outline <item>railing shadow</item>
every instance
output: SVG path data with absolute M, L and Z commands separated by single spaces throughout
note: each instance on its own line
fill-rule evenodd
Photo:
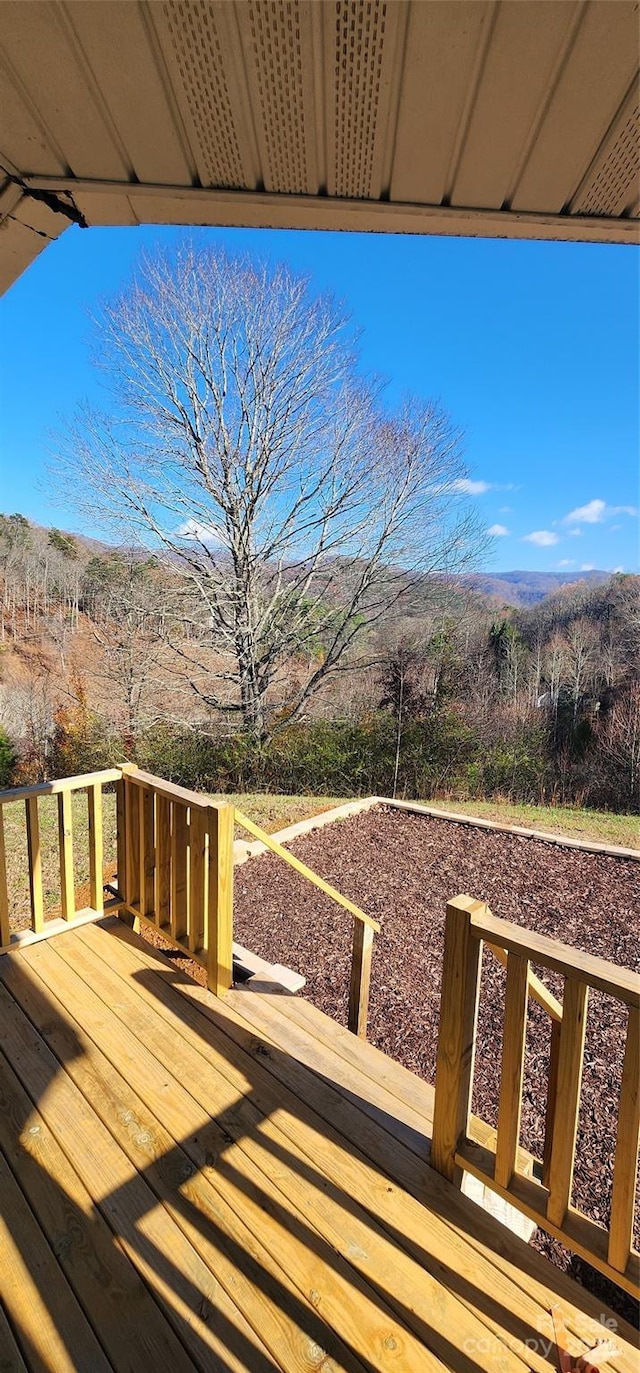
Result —
M 333 1119 L 345 1122 L 345 1097 L 330 1080 L 235 1020 L 233 1024 L 221 1004 L 208 997 L 206 1008 L 183 993 L 193 983 L 145 944 L 144 952 L 157 966 L 132 969 L 127 983 L 156 1001 L 151 1016 L 170 1016 L 185 1038 L 198 1034 L 204 1056 L 215 1055 L 220 1075 L 235 1080 L 239 1055 L 246 1084 L 239 1106 L 212 1111 L 204 1127 L 166 1145 L 159 1155 L 130 1165 L 131 1175 L 103 1194 L 89 1218 L 50 1171 L 46 1178 L 49 1217 L 64 1216 L 70 1246 L 56 1250 L 55 1259 L 75 1299 L 88 1316 L 100 1350 L 114 1336 L 103 1307 L 92 1307 L 90 1287 L 82 1287 L 73 1262 L 75 1236 L 81 1235 L 85 1252 L 100 1252 L 107 1233 L 121 1242 L 116 1266 L 124 1289 L 130 1291 L 143 1278 L 168 1321 L 170 1351 L 164 1365 L 177 1371 L 184 1366 L 230 1373 L 241 1367 L 260 1373 L 284 1366 L 285 1346 L 269 1347 L 264 1330 L 249 1338 L 213 1303 L 203 1311 L 203 1292 L 168 1252 L 152 1240 L 145 1222 L 161 1202 L 196 1253 L 222 1251 L 244 1284 L 260 1294 L 309 1347 L 349 1373 L 376 1373 L 388 1363 L 349 1338 L 349 1293 L 369 1310 L 372 1329 L 398 1321 L 422 1343 L 425 1354 L 465 1373 L 494 1366 L 499 1356 L 516 1365 L 515 1352 L 542 1334 L 487 1286 L 478 1249 L 469 1251 L 470 1271 L 463 1273 L 430 1242 L 429 1220 L 457 1225 L 462 1215 L 473 1230 L 473 1208 L 406 1146 L 395 1144 L 405 1160 L 403 1184 L 424 1206 L 424 1238 L 409 1237 L 376 1210 L 375 1197 L 359 1193 L 349 1184 L 349 1159 L 367 1161 L 390 1188 L 398 1182 L 382 1168 L 373 1146 L 384 1134 L 384 1122 L 368 1120 L 368 1130 L 357 1132 L 363 1101 L 349 1092 L 353 1130 L 344 1135 Z M 21 1058 L 17 1036 L 7 1038 L 3 1024 L 0 1080 L 9 1091 L 13 1047 L 16 1067 L 38 1085 L 9 1116 L 17 1150 L 37 1108 L 47 1126 L 52 1090 L 59 1075 L 86 1058 L 83 1028 L 33 968 L 12 955 L 0 963 L 0 991 L 14 1000 L 23 1034 Z M 319 1265 L 345 1295 L 344 1324 L 340 1329 L 306 1293 L 304 1271 L 283 1282 L 282 1259 L 273 1259 L 262 1243 L 242 1244 L 226 1227 L 213 1200 L 226 1195 L 269 1218 L 311 1270 Z M 322 1198 L 344 1219 L 344 1231 L 397 1247 L 437 1283 L 443 1298 L 439 1312 L 423 1301 L 418 1312 L 392 1275 L 361 1267 L 328 1238 L 321 1207 Z M 495 1339 L 495 1359 L 468 1342 L 465 1349 L 451 1332 L 451 1311 L 477 1311 L 478 1338 Z M 330 1172 L 317 1166 L 324 1138 L 338 1145 L 346 1164 L 342 1178 L 337 1154 Z M 122 1005 L 107 1005 L 104 1014 L 119 1017 L 122 1037 L 128 1034 L 125 990 Z M 310 1201 L 304 1215 L 288 1194 L 301 1183 Z M 522 1243 L 523 1274 L 544 1263 Z M 74 1165 L 73 1120 L 61 1141 L 70 1165 Z M 33 1332 L 16 1326 L 13 1331 L 27 1358 Z M 136 1365 L 142 1370 L 157 1367 L 143 1341 Z M 213 1326 L 222 1352 L 214 1355 L 202 1322 Z M 52 1311 L 51 1292 L 34 1271 L 40 1298 Z M 73 1332 L 59 1331 L 74 1367 Z M 108 1050 L 114 1073 L 118 1071 L 118 1036 Z M 172 1066 L 152 1043 L 146 1047 L 166 1070 Z M 556 1367 L 563 1351 L 551 1340 L 549 1358 Z M 38 1056 L 38 1075 L 32 1074 L 24 1054 Z M 175 1072 L 183 1090 L 190 1092 L 189 1076 Z M 143 1096 L 141 1117 L 155 1115 Z M 296 1145 L 286 1131 L 287 1112 L 291 1119 Z M 251 1322 L 245 1298 L 237 1306 Z M 308 1102 L 322 1101 L 324 1117 Z M 108 1125 L 117 1143 L 116 1116 Z M 121 930 L 121 939 L 135 944 L 135 937 Z M 306 1152 L 297 1134 L 307 1131 Z M 84 945 L 88 968 L 94 951 Z M 188 1189 L 194 1175 L 198 1181 L 198 1192 Z M 0 1125 L 0 1146 L 9 1139 Z M 49 1219 L 49 1243 L 56 1227 Z M 500 1227 L 494 1222 L 499 1253 Z M 123 1085 L 133 1094 L 123 1069 Z M 265 1120 L 276 1126 L 265 1133 Z M 545 1270 L 547 1287 L 554 1276 Z

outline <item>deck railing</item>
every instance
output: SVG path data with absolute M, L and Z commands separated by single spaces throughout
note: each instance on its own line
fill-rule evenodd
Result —
M 353 916 L 353 936 L 348 1015 L 348 1028 L 359 1037 L 366 1037 L 373 944 L 373 935 L 380 930 L 380 924 L 320 877 L 285 848 L 236 809 L 235 820 L 238 825 L 263 843 L 266 848 L 282 859 L 297 872 Z
M 230 804 L 217 804 L 200 794 L 165 781 L 126 763 L 117 768 L 0 793 L 0 949 L 9 949 L 19 943 L 11 929 L 2 813 L 7 807 L 21 804 L 25 807 L 31 918 L 28 932 L 39 937 L 54 928 L 54 921 L 45 917 L 38 803 L 45 797 L 58 796 L 58 873 L 52 884 L 60 898 L 58 907 L 65 922 L 102 913 L 105 907 L 157 930 L 172 944 L 206 969 L 209 988 L 219 996 L 231 987 L 233 975 L 233 826 L 239 825 L 346 910 L 353 917 L 353 945 L 348 1016 L 349 1028 L 362 1038 L 366 1035 L 373 935 L 380 925 Z M 82 791 L 87 793 L 88 897 L 79 910 L 74 872 L 73 795 Z M 112 852 L 105 853 L 103 842 L 103 793 L 107 787 L 115 791 L 116 826 Z M 105 884 L 105 865 L 110 869 Z
M 627 970 L 495 917 L 485 904 L 462 896 L 447 905 L 431 1160 L 435 1168 L 458 1185 L 467 1170 L 542 1227 L 635 1296 L 639 1292 L 640 1256 L 632 1243 L 640 1118 L 640 977 Z M 627 1025 L 617 1124 L 610 1223 L 607 1230 L 571 1205 L 589 990 L 594 988 L 616 999 L 626 1009 Z M 507 967 L 497 1134 L 494 1149 L 478 1144 L 469 1137 L 482 951 L 485 944 Z M 551 1017 L 551 1043 L 547 1090 L 544 1156 L 532 1177 L 517 1169 L 524 1072 L 524 1054 L 529 997 L 534 998 Z M 563 975 L 564 991 L 561 1004 L 531 971 L 530 961 Z
M 104 862 L 102 800 L 105 786 L 122 781 L 122 769 L 116 768 L 98 772 L 0 792 L 0 949 L 11 945 L 12 934 L 8 891 L 5 837 L 5 813 L 9 807 L 24 807 L 26 829 L 31 933 L 42 934 L 47 924 L 43 888 L 43 872 L 40 819 L 40 803 L 44 798 L 56 796 L 58 843 L 57 847 L 59 908 L 63 920 L 68 921 L 76 918 L 76 883 L 74 857 L 74 825 L 71 800 L 76 793 L 86 792 L 87 805 L 85 826 L 88 849 L 88 901 L 83 905 L 98 913 L 103 912 L 103 868 Z

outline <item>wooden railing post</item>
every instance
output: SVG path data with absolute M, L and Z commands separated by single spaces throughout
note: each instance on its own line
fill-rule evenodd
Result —
M 473 935 L 471 929 L 471 914 L 484 904 L 465 896 L 460 896 L 447 904 L 436 1074 L 431 1160 L 433 1166 L 451 1181 L 460 1184 L 463 1172 L 454 1161 L 458 1144 L 466 1133 L 470 1114 L 481 959 L 481 940 Z
M 578 1123 L 589 985 L 572 977 L 565 977 L 563 1002 L 563 1016 L 560 1033 L 555 1117 L 549 1164 L 547 1218 L 555 1225 L 561 1228 L 570 1202 L 575 1156 L 575 1145 Z
M 640 1012 L 637 1007 L 629 1007 L 627 1033 L 619 1105 L 617 1135 L 614 1167 L 608 1262 L 617 1272 L 624 1273 L 630 1256 L 633 1234 L 634 1207 L 640 1130 Z
M 29 874 L 29 881 L 31 912 L 31 928 L 34 933 L 42 932 L 44 925 L 42 870 L 38 808 L 38 795 L 30 795 L 25 802 Z
M 495 1180 L 500 1185 L 508 1189 L 515 1167 L 518 1151 L 521 1116 L 524 1063 L 529 987 L 529 961 L 511 951 L 507 958 L 507 970 L 503 1040 L 495 1168 Z
M 0 805 L 0 947 L 9 945 L 10 939 L 9 897 L 7 879 L 4 831 L 3 808 Z
M 353 927 L 353 946 L 350 985 L 348 1017 L 348 1027 L 351 1032 L 362 1038 L 366 1038 L 368 1014 L 372 955 L 374 930 L 354 916 Z
M 75 914 L 75 891 L 73 845 L 72 797 L 71 791 L 63 791 L 58 794 L 57 802 L 58 806 L 58 823 L 61 906 L 63 918 L 67 920 L 72 920 Z
M 104 909 L 103 888 L 103 833 L 102 810 L 102 787 L 100 782 L 96 782 L 88 787 L 88 834 L 90 878 L 90 907 L 101 915 Z
M 543 1186 L 548 1187 L 552 1145 L 554 1134 L 557 1105 L 559 1053 L 560 1046 L 561 1019 L 552 1019 L 551 1024 L 550 1046 L 548 1076 L 543 1154 L 542 1181 Z
M 138 787 L 130 780 L 131 774 L 138 770 L 134 766 L 129 764 L 122 767 L 124 791 L 123 805 L 124 821 L 124 842 L 123 846 L 124 866 L 123 883 L 119 883 L 128 910 L 122 917 L 128 923 L 133 920 L 133 927 L 137 928 L 137 918 L 134 913 L 135 908 L 140 903 L 140 796 Z
M 208 808 L 209 825 L 207 906 L 206 912 L 207 980 L 210 991 L 217 996 L 222 996 L 231 988 L 233 979 L 233 863 L 234 807 L 229 804 L 218 804 L 211 803 Z

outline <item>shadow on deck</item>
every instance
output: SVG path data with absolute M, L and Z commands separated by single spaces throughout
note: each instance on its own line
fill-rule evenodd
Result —
M 433 1091 L 404 1069 L 339 1028 L 302 999 L 237 990 L 218 1001 L 116 920 L 72 930 L 0 960 L 0 1186 L 5 1227 L 1 1232 L 0 1366 L 4 1369 L 117 1370 L 347 1370 L 514 1370 L 568 1367 L 566 1353 L 578 1360 L 604 1336 L 601 1305 L 436 1174 L 428 1164 Z M 616 1321 L 608 1367 L 634 1367 L 633 1333 Z

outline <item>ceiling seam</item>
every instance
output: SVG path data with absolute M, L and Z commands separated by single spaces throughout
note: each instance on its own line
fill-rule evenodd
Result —
M 58 160 L 64 170 L 60 174 L 61 176 L 72 175 L 72 170 L 63 153 L 44 121 L 42 116 L 4 50 L 0 47 L 0 68 L 4 68 L 5 72 L 30 115 L 33 121 L 39 128 L 42 136 L 50 151 Z M 19 177 L 20 173 L 18 169 L 15 174 Z
M 57 0 L 56 15 L 57 21 L 85 79 L 87 87 L 95 108 L 103 122 L 105 130 L 131 179 L 138 179 L 134 165 L 106 99 L 101 90 L 88 55 L 76 30 L 64 0 Z
M 159 34 L 152 16 L 152 10 L 145 0 L 137 0 L 141 21 L 148 38 L 152 58 L 163 90 L 167 99 L 173 121 L 174 127 L 191 181 L 191 185 L 196 188 L 202 185 L 198 170 L 198 161 L 183 117 L 174 90 Z
M 476 54 L 472 76 L 459 120 L 454 143 L 445 181 L 445 189 L 441 204 L 448 206 L 454 193 L 456 180 L 465 149 L 473 115 L 475 110 L 481 81 L 486 65 L 490 43 L 494 32 L 502 0 L 494 0 L 486 21 L 485 34 Z
M 398 30 L 395 41 L 395 50 L 394 75 L 396 79 L 391 88 L 393 97 L 388 103 L 388 124 L 381 173 L 381 199 L 389 199 L 395 161 L 398 133 L 400 105 L 402 94 L 402 82 L 407 58 L 411 0 L 403 5 L 402 17 L 398 22 Z
M 529 134 L 524 141 L 524 149 L 512 177 L 502 204 L 504 209 L 511 209 L 511 204 L 526 171 L 540 131 L 554 98 L 560 82 L 572 54 L 589 5 L 590 0 L 578 0 L 573 18 L 568 23 L 565 39 L 550 75 L 545 92 L 531 124 Z

